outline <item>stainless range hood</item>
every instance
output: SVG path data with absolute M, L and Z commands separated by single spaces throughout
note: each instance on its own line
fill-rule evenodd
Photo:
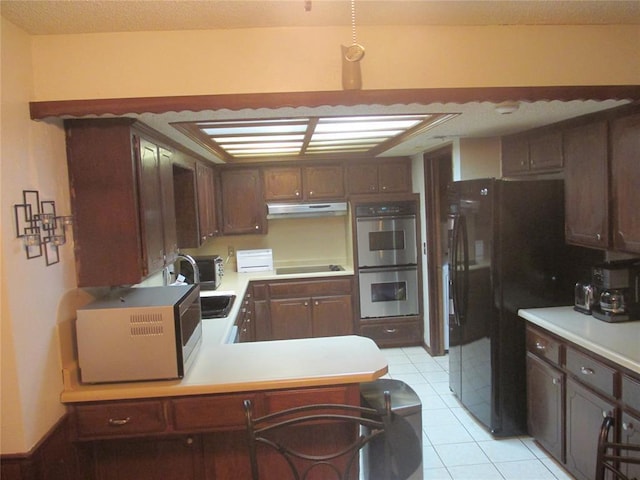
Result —
M 289 218 L 321 217 L 346 215 L 348 208 L 346 202 L 337 202 L 333 203 L 271 203 L 267 204 L 268 213 L 266 219 Z

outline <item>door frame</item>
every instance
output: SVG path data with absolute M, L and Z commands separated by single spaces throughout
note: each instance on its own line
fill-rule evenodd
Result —
M 442 281 L 441 254 L 443 247 L 442 243 L 441 200 L 443 193 L 439 180 L 444 161 L 451 165 L 453 153 L 451 144 L 423 154 L 425 195 L 426 246 L 427 244 L 426 261 L 427 278 L 429 287 L 427 293 L 428 303 L 429 341 L 426 347 L 432 356 L 440 356 L 445 354 L 444 341 L 444 319 L 442 319 L 443 312 L 441 300 L 444 294 L 444 286 Z

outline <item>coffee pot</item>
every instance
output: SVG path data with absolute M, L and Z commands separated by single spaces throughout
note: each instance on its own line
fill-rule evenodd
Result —
M 592 284 L 598 293 L 599 301 L 596 301 L 591 314 L 601 320 L 609 322 L 620 322 L 634 320 L 640 320 L 640 263 L 638 259 L 622 261 L 610 262 L 594 266 L 592 270 Z

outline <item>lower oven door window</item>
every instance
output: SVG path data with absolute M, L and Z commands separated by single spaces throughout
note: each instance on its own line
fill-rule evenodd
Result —
M 386 268 L 361 270 L 359 274 L 360 292 L 360 308 L 361 318 L 370 318 L 414 315 L 418 315 L 418 284 L 417 267 L 410 267 L 396 268 Z

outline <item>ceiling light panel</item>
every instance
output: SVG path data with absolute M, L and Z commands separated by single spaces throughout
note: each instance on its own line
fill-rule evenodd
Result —
M 401 114 L 393 115 L 314 117 L 186 122 L 172 125 L 230 163 L 235 159 L 264 159 L 270 157 L 276 158 L 281 156 L 301 158 L 306 156 L 315 157 L 322 154 L 328 157 L 348 158 L 349 156 L 361 158 L 368 154 L 374 156 L 393 146 L 394 140 L 439 118 L 437 114 Z

